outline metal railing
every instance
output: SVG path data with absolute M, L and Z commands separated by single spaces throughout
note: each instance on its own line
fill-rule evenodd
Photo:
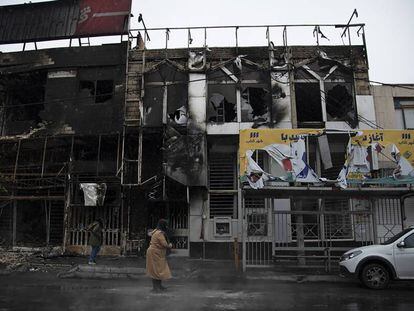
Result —
M 264 208 L 245 208 L 244 213 L 243 237 L 245 250 L 243 259 L 244 267 L 260 267 L 273 265 L 276 260 L 296 260 L 304 266 L 306 259 L 323 261 L 329 270 L 333 261 L 338 259 L 338 255 L 348 249 L 355 247 L 373 244 L 376 236 L 373 214 L 372 210 L 362 211 L 293 211 L 289 210 L 283 211 L 274 211 L 268 206 Z
M 318 45 L 322 44 L 331 45 L 365 45 L 365 23 L 350 23 L 351 21 L 346 24 L 297 24 L 249 25 L 200 26 L 188 27 L 172 27 L 142 28 L 130 29 L 129 34 L 129 39 L 132 40 L 136 39 L 138 47 L 143 45 L 149 49 L 158 48 L 189 48 L 220 46 L 232 46 L 236 48 L 247 46 L 268 46 L 271 42 L 282 43 L 277 45 L 283 46 L 296 45 Z

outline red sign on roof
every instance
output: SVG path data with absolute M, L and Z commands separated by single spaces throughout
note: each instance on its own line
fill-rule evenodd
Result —
M 131 0 L 80 0 L 80 13 L 78 23 L 76 29 L 75 36 L 80 36 L 93 34 L 96 35 L 105 35 L 125 33 L 127 32 L 127 27 L 128 19 L 131 9 Z

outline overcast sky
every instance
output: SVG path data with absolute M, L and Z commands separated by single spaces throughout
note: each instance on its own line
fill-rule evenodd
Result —
M 162 27 L 235 25 L 261 25 L 317 23 L 346 23 L 356 7 L 359 15 L 353 22 L 366 24 L 366 36 L 371 80 L 389 83 L 414 83 L 414 68 L 411 64 L 414 50 L 414 0 L 289 0 L 285 1 L 273 0 L 210 0 L 206 1 L 186 0 L 133 0 L 133 13 L 132 28 L 138 27 L 137 16 L 142 12 L 147 28 Z M 240 30 L 239 37 L 242 45 L 267 43 L 264 30 Z M 312 28 L 293 31 L 289 31 L 289 44 L 312 44 L 315 40 L 312 35 Z M 234 44 L 234 30 L 216 32 L 208 32 L 208 46 L 226 43 Z M 186 44 L 186 32 L 171 32 L 169 44 L 172 47 Z M 321 40 L 321 44 L 340 43 L 339 30 L 321 28 L 331 41 Z M 150 33 L 152 46 L 163 45 L 165 40 L 161 32 Z M 271 39 L 277 45 L 281 44 L 281 34 L 275 29 L 271 34 Z M 0 0 L 0 5 L 21 4 L 29 1 L 11 0 Z M 194 31 L 192 35 L 195 43 L 203 41 L 203 33 Z

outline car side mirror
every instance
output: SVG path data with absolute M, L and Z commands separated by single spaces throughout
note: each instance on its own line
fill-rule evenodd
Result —
M 398 243 L 397 246 L 399 248 L 405 248 L 405 243 L 406 242 L 402 241 Z

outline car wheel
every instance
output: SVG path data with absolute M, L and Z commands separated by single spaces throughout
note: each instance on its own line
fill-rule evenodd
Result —
M 361 278 L 362 283 L 367 287 L 373 289 L 383 289 L 388 287 L 390 280 L 390 276 L 388 271 L 386 267 L 381 264 L 373 263 L 365 266 L 362 271 Z

